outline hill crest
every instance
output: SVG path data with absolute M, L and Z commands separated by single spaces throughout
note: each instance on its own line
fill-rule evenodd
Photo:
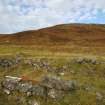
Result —
M 28 45 L 74 45 L 79 46 L 77 45 L 84 46 L 105 46 L 104 44 L 105 42 L 105 25 L 89 24 L 64 24 L 60 25 L 57 25 L 53 27 L 45 28 L 37 30 L 26 31 L 12 34 L 8 35 L 8 34 L 3 35 L 2 33 L 0 36 L 0 44 L 5 44 Z

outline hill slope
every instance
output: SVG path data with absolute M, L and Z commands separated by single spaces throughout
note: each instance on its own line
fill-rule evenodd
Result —
M 27 31 L 13 34 L 9 35 L 0 35 L 0 44 L 6 44 L 27 45 L 55 45 L 53 44 L 60 45 L 66 45 L 83 46 L 101 46 L 101 47 L 105 46 L 105 25 L 86 24 L 65 24 L 63 25 L 58 25 L 53 27 L 47 28 L 42 29 L 34 31 Z

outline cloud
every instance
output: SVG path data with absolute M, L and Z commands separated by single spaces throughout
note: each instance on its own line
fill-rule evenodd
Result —
M 105 0 L 0 0 L 0 33 L 9 33 L 22 31 L 24 30 L 37 29 L 54 25 L 59 24 L 75 22 L 94 22 L 94 18 L 95 19 L 97 20 L 96 23 L 99 20 L 95 18 L 100 18 L 99 17 L 99 13 L 101 13 L 102 16 L 103 14 L 103 18 L 105 17 L 104 12 L 105 14 Z

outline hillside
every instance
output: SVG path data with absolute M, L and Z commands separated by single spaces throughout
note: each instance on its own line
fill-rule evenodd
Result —
M 0 37 L 0 105 L 105 105 L 105 25 L 87 24 L 62 24 L 64 25 L 59 25 L 52 27 L 36 30 L 21 32 L 9 35 L 9 34 L 5 35 L 1 34 Z
M 38 30 L 36 30 L 21 32 L 9 35 L 0 35 L 0 42 L 1 46 L 3 44 L 26 45 L 55 45 L 53 44 L 60 45 L 65 45 L 82 46 L 94 46 L 101 47 L 105 46 L 105 25 L 88 24 L 65 24 L 63 25 L 59 25 L 52 27 L 42 29 Z

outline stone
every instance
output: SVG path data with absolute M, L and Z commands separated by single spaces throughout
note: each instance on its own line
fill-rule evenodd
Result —
M 4 89 L 8 89 L 10 91 L 16 90 L 15 89 L 17 85 L 17 82 L 16 81 L 6 80 L 2 82 L 2 86 Z
M 17 89 L 21 92 L 27 93 L 32 87 L 32 84 L 27 82 L 28 83 L 19 83 L 17 87 Z
M 81 64 L 86 63 L 91 64 L 95 64 L 93 65 L 97 64 L 97 60 L 94 58 L 79 58 L 75 60 L 76 63 Z
M 77 86 L 77 85 L 76 81 L 70 80 L 63 80 L 55 76 L 56 77 L 52 77 L 46 76 L 39 82 L 37 83 L 39 84 L 32 84 L 32 81 L 28 81 L 30 80 L 26 81 L 25 79 L 25 81 L 20 78 L 16 77 L 6 76 L 5 80 L 1 83 L 2 87 L 5 91 L 6 94 L 10 94 L 10 92 L 15 91 L 22 93 L 27 93 L 25 94 L 29 97 L 30 96 L 39 96 L 45 98 L 46 100 L 49 95 L 50 98 L 57 99 L 58 99 L 64 95 L 64 93 L 71 91 L 76 90 Z
M 66 73 L 63 72 L 59 73 L 59 75 L 64 76 L 65 74 Z
M 97 64 L 97 63 L 96 59 L 91 59 L 91 64 L 95 64 L 93 65 Z
M 59 79 L 61 78 L 53 77 L 44 77 L 42 80 L 41 85 L 45 86 L 51 89 L 54 89 L 66 91 L 75 90 L 77 86 L 75 85 L 77 85 L 75 81 L 71 80 L 68 81 L 64 80 Z
M 30 100 L 29 102 L 28 100 L 28 105 L 39 105 L 39 103 L 35 100 Z
M 23 55 L 19 53 L 18 53 L 15 58 L 15 62 L 16 64 L 20 64 L 21 63 L 23 59 Z
M 10 95 L 10 91 L 8 89 L 4 89 L 4 92 L 8 95 Z
M 0 66 L 3 68 L 7 69 L 11 67 L 14 67 L 14 60 L 12 59 L 6 59 L 2 58 L 4 59 L 0 59 Z
M 96 98 L 98 101 L 102 101 L 103 97 L 101 93 L 100 92 L 96 92 Z
M 78 58 L 77 60 L 76 58 L 76 63 L 81 64 L 83 64 L 85 59 L 83 58 Z
M 33 95 L 32 94 L 31 92 L 27 92 L 27 96 L 29 97 Z
M 35 95 L 43 97 L 45 96 L 45 92 L 44 88 L 38 85 L 35 85 L 31 88 L 30 88 L 29 92 L 30 91 L 32 95 Z

